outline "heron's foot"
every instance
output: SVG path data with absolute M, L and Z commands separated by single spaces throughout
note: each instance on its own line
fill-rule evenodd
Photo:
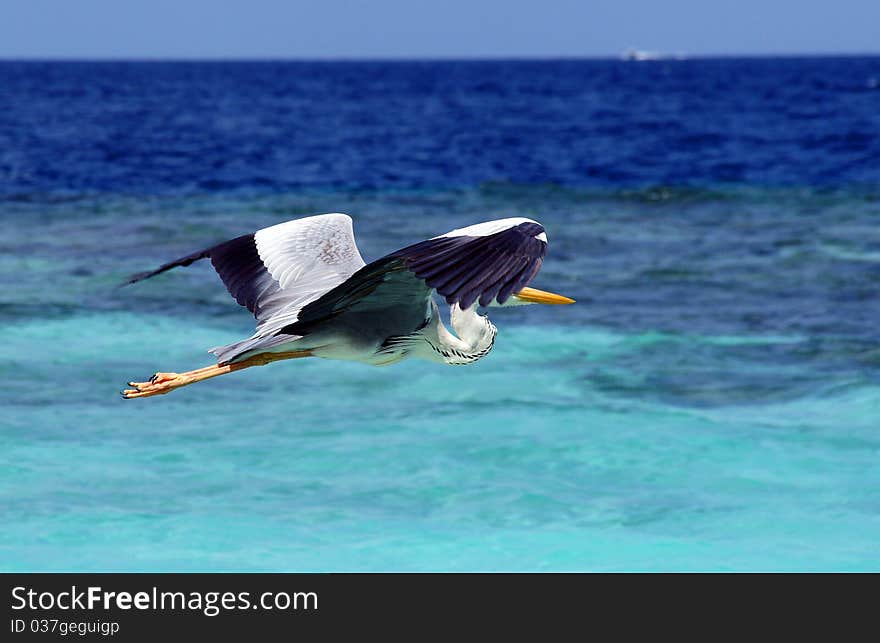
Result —
M 131 388 L 123 390 L 121 394 L 125 399 L 129 399 L 143 397 L 166 394 L 179 387 L 190 382 L 178 373 L 168 373 L 160 372 L 154 374 L 149 381 L 143 382 L 129 382 L 128 384 Z

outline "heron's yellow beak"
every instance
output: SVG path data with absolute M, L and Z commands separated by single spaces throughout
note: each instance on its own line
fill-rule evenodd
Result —
M 527 287 L 512 295 L 519 300 L 528 303 L 552 304 L 554 305 L 575 303 L 575 300 L 569 298 L 564 296 L 532 288 Z

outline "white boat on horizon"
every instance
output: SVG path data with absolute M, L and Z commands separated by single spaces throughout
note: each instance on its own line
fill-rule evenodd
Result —
M 630 61 L 642 61 L 665 60 L 672 59 L 679 60 L 683 60 L 687 57 L 682 53 L 677 53 L 673 55 L 654 51 L 635 49 L 637 48 L 628 48 L 620 54 L 621 60 Z

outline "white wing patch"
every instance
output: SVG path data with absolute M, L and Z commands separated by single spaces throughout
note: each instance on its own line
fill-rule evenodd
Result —
M 345 274 L 346 278 L 365 264 L 355 244 L 351 217 L 344 214 L 334 213 L 290 221 L 259 230 L 254 236 L 259 255 L 270 274 L 284 288 L 288 288 L 307 273 L 313 270 L 318 270 L 335 275 Z
M 279 283 L 281 289 L 275 296 L 283 299 L 280 308 L 268 319 L 261 321 L 257 332 L 261 335 L 265 325 L 275 329 L 279 323 L 283 326 L 296 320 L 296 315 L 303 306 L 344 281 L 365 264 L 356 246 L 351 218 L 345 214 L 333 213 L 286 222 L 260 230 L 253 235 L 258 254 L 270 275 Z

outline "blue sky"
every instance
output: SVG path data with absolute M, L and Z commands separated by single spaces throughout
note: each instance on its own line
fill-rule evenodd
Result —
M 511 0 L 148 0 L 0 0 L 0 58 L 349 58 L 613 56 L 628 48 L 695 55 L 719 54 L 880 53 L 880 0 L 547 0 L 526 2 Z

